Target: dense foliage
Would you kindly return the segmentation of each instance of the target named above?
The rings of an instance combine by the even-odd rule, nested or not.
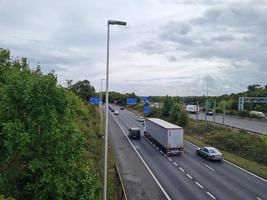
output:
[[[53,72],[46,75],[42,74],[39,69],[31,71],[25,59],[12,61],[8,50],[1,49],[0,52],[0,153],[0,194],[18,199],[100,199],[100,183],[87,155],[86,142],[86,135],[81,132],[76,126],[74,122],[75,117],[81,109],[80,100],[71,92],[57,85],[57,78]]]
[[[68,88],[76,94],[81,98],[85,100],[86,101],[90,99],[92,97],[96,97],[96,94],[94,86],[92,86],[88,80],[79,81],[73,84],[71,80],[69,80],[67,81],[68,85]]]
[[[128,93],[124,94],[117,92],[112,91],[110,92],[109,93],[109,102],[112,103],[116,103],[122,105],[126,105],[127,103],[127,98],[135,98],[137,99],[137,103],[141,102],[140,101],[140,98],[134,93]],[[103,97],[103,102],[105,102],[105,92],[102,93]]]

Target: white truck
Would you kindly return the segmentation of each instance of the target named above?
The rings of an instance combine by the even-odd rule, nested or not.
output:
[[[168,155],[181,155],[183,152],[184,148],[183,144],[184,140],[184,132],[183,128],[165,121],[158,118],[147,118],[145,119],[144,128],[144,136],[151,140],[152,139],[156,144],[158,146]]]
[[[195,105],[188,105],[186,106],[186,110],[188,113],[197,114],[195,113],[199,112],[199,106]]]

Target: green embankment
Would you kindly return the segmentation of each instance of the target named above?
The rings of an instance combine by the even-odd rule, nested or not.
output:
[[[57,82],[57,77],[53,71],[47,74],[43,74],[39,68],[32,70],[29,66],[26,59],[14,60],[10,59],[10,52],[4,49],[0,49],[0,166],[0,199],[10,198],[19,199],[35,199],[39,200],[54,199],[62,200],[75,199],[83,199],[90,200],[101,199],[101,183],[103,148],[103,138],[100,132],[100,128],[99,111],[97,107],[89,105],[68,89],[61,87]],[[116,172],[114,166],[114,159],[111,151],[111,155],[109,156],[108,199],[117,199],[118,188]]]

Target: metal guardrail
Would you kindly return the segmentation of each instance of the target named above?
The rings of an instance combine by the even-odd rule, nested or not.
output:
[[[121,197],[122,195],[122,200],[128,200],[125,188],[122,178],[122,176],[121,175],[118,167],[117,164],[114,164],[116,169],[116,171],[118,175],[120,182],[120,183],[122,190],[122,194]]]

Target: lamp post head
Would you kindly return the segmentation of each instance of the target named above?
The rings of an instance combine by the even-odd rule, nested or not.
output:
[[[122,21],[108,20],[108,25],[117,25],[126,26],[127,23]]]

